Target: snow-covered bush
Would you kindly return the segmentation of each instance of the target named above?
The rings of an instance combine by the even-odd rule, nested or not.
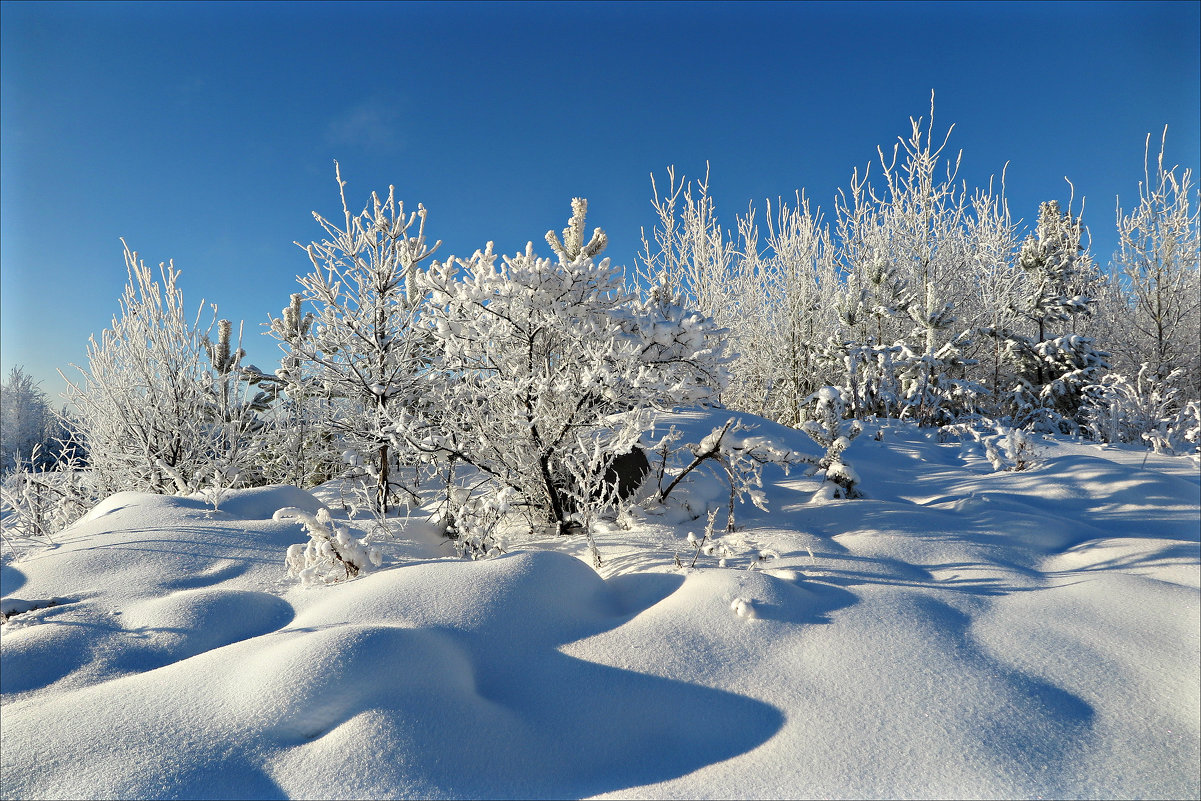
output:
[[[285,559],[288,575],[299,579],[303,584],[332,583],[354,577],[382,563],[382,555],[379,549],[368,544],[365,539],[355,539],[346,527],[334,522],[327,508],[321,507],[314,515],[295,507],[286,507],[275,511],[273,519],[279,521],[295,520],[303,525],[310,538],[307,544],[293,544],[288,548]]]
[[[1143,438],[1156,453],[1167,453],[1181,455],[1189,453],[1196,454],[1201,452],[1201,401],[1189,401],[1176,415],[1161,421],[1154,431],[1144,433]]]
[[[1153,365],[1144,362],[1133,381],[1117,372],[1108,373],[1097,383],[1086,388],[1085,417],[1088,433],[1097,440],[1108,443],[1125,443],[1149,441],[1149,436],[1163,427],[1182,409],[1181,394],[1175,383],[1182,377],[1182,371],[1177,371],[1165,377],[1156,375]]]
[[[1025,430],[986,418],[980,418],[975,421],[956,424],[941,429],[948,435],[957,435],[962,438],[970,437],[983,448],[985,456],[995,471],[1023,471],[1031,466],[1038,453],[1032,434]]]
[[[423,292],[429,292],[428,321],[438,359],[420,378],[423,394],[440,399],[437,407],[398,409],[393,415],[392,435],[435,460],[454,459],[473,467],[491,481],[494,493],[511,488],[534,528],[550,524],[561,534],[577,528],[612,499],[593,494],[594,477],[607,470],[613,457],[633,449],[656,411],[705,400],[719,390],[724,380],[723,360],[718,353],[720,330],[706,317],[685,311],[672,297],[658,292],[642,303],[623,289],[619,270],[592,257],[606,242],[598,230],[584,247],[584,202],[577,199],[557,262],[535,256],[531,242],[524,252],[497,262],[490,245],[464,262],[435,263],[419,281]]]
[[[494,493],[474,493],[468,488],[453,488],[448,494],[451,507],[444,516],[445,535],[453,542],[457,554],[462,557],[476,559],[491,557],[504,553],[496,538],[497,529],[508,513],[515,494],[510,487]]]
[[[5,540],[11,547],[14,537],[52,541],[52,537],[85,514],[97,499],[92,473],[84,470],[78,462],[69,462],[58,465],[56,469],[45,469],[39,453],[40,445],[35,445],[28,461],[17,457],[15,469],[6,475],[0,485],[0,528],[4,533]]]
[[[855,419],[844,429],[843,421],[846,411],[846,404],[838,388],[827,386],[812,395],[809,400],[813,405],[814,419],[806,421],[801,428],[814,442],[826,450],[816,465],[815,472],[824,474],[824,479],[836,485],[835,496],[851,499],[862,497],[858,487],[860,480],[858,475],[852,467],[843,461],[842,456],[848,446],[863,430],[861,422]]]
[[[840,290],[836,259],[830,231],[819,210],[811,212],[809,199],[797,192],[794,206],[781,199],[775,206],[767,202],[765,250],[760,254],[753,208],[737,220],[742,246],[734,272],[737,284],[737,303],[731,308],[733,320],[721,323],[731,331],[730,349],[740,354],[732,369],[734,376],[722,399],[726,406],[753,412],[793,427],[801,423],[801,400],[829,381],[818,358],[826,336],[835,324],[835,298]]]
[[[218,343],[212,343],[199,323],[203,302],[194,319],[186,313],[178,283],[180,273],[171,262],[159,266],[160,283],[148,267],[126,246],[124,251],[128,277],[118,314],[98,341],[92,337],[88,349],[88,369],[77,368],[81,374],[78,384],[67,379],[66,399],[78,410],[78,425],[103,494],[125,489],[166,493],[193,493],[203,488],[218,474],[224,478],[252,464],[261,396],[251,396],[240,366],[242,350],[230,346],[231,325],[225,320],[218,323]]]
[[[697,443],[685,446],[693,458],[665,486],[667,457],[672,444],[679,438],[673,431],[661,439],[657,447],[661,450],[662,461],[658,470],[659,489],[652,500],[662,503],[696,469],[711,461],[719,466],[729,488],[729,499],[727,515],[727,532],[733,532],[735,525],[735,503],[746,496],[757,507],[766,511],[766,498],[762,490],[762,469],[765,464],[774,464],[783,468],[786,474],[791,466],[800,463],[814,463],[812,457],[781,447],[766,436],[747,436],[754,429],[730,417],[723,426],[715,428]]]
[[[659,222],[653,232],[654,246],[643,232],[639,273],[647,286],[662,286],[668,295],[681,298],[702,314],[721,322],[737,319],[736,303],[740,289],[748,289],[734,276],[735,246],[718,222],[713,198],[709,191],[709,175],[707,166],[705,178],[690,185],[684,175],[677,183],[674,166],[667,169],[669,186],[666,195],[660,195],[654,175],[651,175],[653,203]]]

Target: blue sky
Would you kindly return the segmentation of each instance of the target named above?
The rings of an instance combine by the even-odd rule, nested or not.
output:
[[[109,324],[125,279],[119,236],[151,263],[175,259],[188,303],[217,302],[222,316],[245,321],[250,359],[266,370],[274,366],[275,344],[259,333],[268,313],[278,314],[310,265],[294,241],[308,242],[320,233],[309,212],[339,210],[332,161],[340,160],[352,207],[392,183],[406,203],[427,205],[431,233],[445,242],[438,256],[467,255],[490,239],[509,254],[565,224],[573,195],[590,200],[589,224],[606,228],[614,261],[632,266],[642,226],[653,226],[649,175],[671,165],[691,177],[702,175],[708,159],[720,217],[729,228],[748,205],[803,189],[826,210],[852,173],[909,130],[908,117],[927,115],[931,88],[936,91],[936,131],[955,123],[949,149],[963,149],[962,179],[982,185],[1008,162],[1008,194],[1013,214],[1031,220],[1041,200],[1067,197],[1066,174],[1087,199],[1086,217],[1100,261],[1112,253],[1115,194],[1127,205],[1136,197],[1146,134],[1169,126],[1167,159],[1197,171],[1201,144],[1201,4],[1197,3],[532,3],[188,3],[3,3],[0,21],[0,370],[23,364],[53,397],[63,388],[54,368],[85,362],[86,338]]]

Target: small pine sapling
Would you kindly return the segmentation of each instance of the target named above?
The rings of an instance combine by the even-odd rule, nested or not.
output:
[[[999,442],[1007,459],[1012,463],[1010,470],[1015,471],[1023,471],[1030,467],[1036,454],[1035,448],[1030,436],[1025,430],[1018,428],[1009,428],[1004,433]]]
[[[858,488],[859,476],[853,468],[842,460],[842,455],[852,440],[862,433],[862,424],[857,420],[853,420],[844,434],[842,422],[845,410],[845,403],[839,390],[828,385],[812,395],[807,401],[815,403],[815,419],[807,420],[801,428],[814,442],[825,449],[825,454],[817,463],[814,473],[824,471],[825,480],[836,485],[835,496],[850,499],[863,497]]]
[[[208,360],[208,380],[205,388],[210,402],[205,413],[218,438],[219,446],[213,455],[210,465],[211,487],[205,489],[216,510],[232,488],[261,482],[261,476],[254,476],[249,468],[258,458],[262,445],[261,435],[265,427],[259,414],[268,410],[274,398],[270,392],[252,389],[262,374],[256,367],[243,365],[245,351],[241,346],[243,332],[240,325],[236,347],[232,342],[232,321],[225,319],[216,320],[217,335],[216,342],[211,339],[212,325],[200,341]],[[214,316],[218,309],[212,305]]]
[[[969,436],[984,449],[985,456],[995,471],[1022,471],[1028,469],[1033,463],[1038,453],[1029,433],[1023,429],[1009,426],[983,417],[980,421],[987,427],[984,433],[974,425],[967,423],[944,427],[946,431],[961,436]],[[995,433],[986,433],[990,429]]]

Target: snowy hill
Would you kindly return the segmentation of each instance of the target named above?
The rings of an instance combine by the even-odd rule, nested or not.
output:
[[[893,423],[857,438],[844,457],[862,477],[863,500],[827,500],[817,480],[769,466],[764,474],[769,511],[739,506],[736,532],[720,534],[698,553],[686,534],[702,535],[705,508],[724,505],[724,487],[701,474],[681,498],[698,520],[675,509],[597,533],[602,567],[592,570],[581,537],[525,541],[514,531],[502,557],[474,562],[452,558],[447,543],[415,521],[380,542],[384,566],[349,582],[306,589],[284,575],[284,550],[306,539],[298,523],[271,519],[283,506],[315,511],[323,502],[350,527],[334,486],[310,494],[287,486],[239,491],[215,509],[200,499],[125,493],[108,498],[46,548],[3,557],[1,793],[5,798],[392,797],[1201,797],[1201,482],[1195,460],[1063,441],[1041,443],[1034,466],[1022,472],[994,472],[978,443],[940,442],[936,432]],[[742,415],[795,450],[817,453],[804,434]],[[668,420],[700,436],[726,415],[693,411]]]

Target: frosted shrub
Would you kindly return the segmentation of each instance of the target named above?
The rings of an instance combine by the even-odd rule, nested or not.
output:
[[[945,427],[944,431],[964,437],[969,436],[983,448],[986,457],[995,471],[1021,471],[1030,467],[1039,453],[1028,431],[983,418],[976,424],[964,423]],[[983,431],[977,426],[984,425]]]
[[[1167,453],[1179,455],[1201,452],[1201,402],[1191,401],[1175,415],[1161,421],[1154,431],[1143,434],[1143,438],[1156,453]]]
[[[446,518],[446,536],[452,540],[457,554],[463,558],[480,559],[496,556],[505,552],[496,541],[496,530],[509,511],[515,493],[508,487],[494,494],[472,495],[467,489],[459,489],[452,494],[456,508]]]
[[[87,474],[74,463],[68,464],[57,470],[35,469],[40,462],[40,445],[36,445],[27,461],[17,456],[15,460],[16,469],[0,482],[0,518],[5,541],[12,547],[14,537],[52,541],[52,536],[65,528],[86,513],[96,500],[96,494]]]
[[[1089,387],[1089,398],[1086,410],[1089,434],[1100,441],[1110,443],[1142,442],[1158,453],[1186,453],[1196,449],[1198,441],[1198,401],[1182,403],[1179,383],[1185,371],[1177,369],[1164,377],[1158,377],[1151,363],[1143,363],[1134,382],[1117,373],[1108,374],[1098,383]]]
[[[862,425],[858,420],[852,421],[844,433],[843,420],[845,412],[845,402],[838,388],[827,386],[812,395],[809,400],[814,403],[815,418],[805,422],[801,428],[811,439],[827,451],[816,464],[815,473],[824,472],[824,479],[836,485],[835,496],[849,499],[863,497],[858,489],[859,477],[852,467],[842,460],[842,455],[852,440],[862,433]]]
[[[1089,398],[1086,409],[1087,430],[1095,439],[1108,443],[1140,442],[1143,435],[1155,429],[1160,421],[1167,417],[1167,410],[1177,399],[1177,393],[1158,383],[1147,381],[1149,364],[1143,364],[1133,382],[1119,373],[1110,373],[1089,388]]]
[[[762,490],[762,469],[765,464],[775,464],[784,468],[786,475],[791,465],[813,461],[810,457],[779,446],[766,437],[746,436],[752,429],[730,417],[723,426],[714,429],[698,443],[687,446],[693,458],[664,488],[666,458],[671,445],[677,438],[673,430],[656,446],[662,449],[663,463],[658,470],[660,487],[654,499],[662,503],[687,476],[703,464],[712,462],[719,465],[730,489],[726,531],[732,532],[735,526],[734,509],[736,501],[746,496],[759,509],[767,511],[766,498]]]
[[[294,544],[289,547],[285,559],[288,575],[299,579],[303,584],[332,583],[354,577],[382,563],[382,556],[378,548],[368,545],[365,539],[354,539],[346,527],[336,524],[331,517],[328,509],[323,507],[314,515],[294,507],[286,507],[275,512],[273,519],[279,521],[295,520],[303,525],[310,538],[307,544]]]
[[[203,302],[194,318],[185,311],[178,271],[172,263],[160,264],[159,279],[127,246],[124,251],[128,277],[119,312],[98,342],[93,336],[88,347],[88,367],[77,384],[68,380],[64,397],[78,410],[79,430],[89,450],[89,461],[97,477],[105,482],[101,494],[122,490],[188,494],[204,489],[215,475],[243,469],[253,462],[262,396],[249,396],[241,363],[243,350],[231,346],[232,323],[220,321],[215,345],[200,324]]]
[[[559,260],[536,257],[531,242],[522,253],[498,260],[490,245],[457,267],[454,258],[419,276],[420,291],[429,293],[427,320],[439,362],[421,377],[424,394],[441,400],[437,408],[407,407],[392,412],[392,436],[431,460],[456,460],[477,469],[496,493],[508,489],[516,493],[533,529],[548,525],[562,535],[583,528],[612,500],[594,492],[595,478],[608,469],[613,457],[633,449],[656,411],[707,400],[724,386],[724,360],[718,355],[721,331],[704,316],[683,310],[673,297],[661,292],[641,303],[622,288],[620,271],[606,260],[593,261],[606,241],[599,229],[584,246],[584,202],[577,198],[563,242],[548,236]]]

